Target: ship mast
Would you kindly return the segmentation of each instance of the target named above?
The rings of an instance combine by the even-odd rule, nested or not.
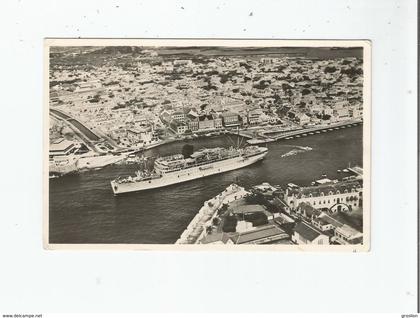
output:
[[[237,125],[237,147],[235,148],[239,149],[239,128]]]
[[[242,135],[240,140],[239,138],[240,136],[239,133],[239,126],[237,126],[237,147],[235,148],[239,149],[242,145],[244,137]]]
[[[242,136],[241,140],[239,137],[239,127],[237,127],[237,131],[236,134],[237,138],[236,142],[228,135],[230,134],[226,134],[226,136],[230,142],[232,146],[238,149],[240,148],[243,142],[244,137]]]

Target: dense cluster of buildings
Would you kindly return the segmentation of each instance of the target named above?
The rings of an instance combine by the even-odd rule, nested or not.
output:
[[[121,146],[148,144],[167,138],[215,131],[271,125],[281,125],[286,128],[292,125],[307,126],[347,120],[362,117],[363,106],[362,91],[363,83],[362,60],[356,57],[327,59],[279,56],[266,57],[252,56],[208,56],[193,54],[182,56],[160,54],[159,49],[144,50],[128,53],[124,51],[109,53],[107,48],[94,51],[76,51],[51,54],[50,69],[50,106],[61,110],[85,124],[88,128],[112,139]]]
[[[363,184],[362,177],[356,173],[342,180],[321,179],[308,186],[298,186],[290,183],[284,188],[274,187],[268,184],[262,184],[251,189],[248,195],[232,202],[227,206],[222,207],[213,220],[211,226],[206,229],[207,234],[200,240],[199,244],[286,244],[309,245],[356,245],[363,244]]]

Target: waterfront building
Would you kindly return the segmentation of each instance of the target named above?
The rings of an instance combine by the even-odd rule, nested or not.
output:
[[[305,114],[303,112],[302,114],[298,114],[296,117],[297,122],[301,125],[305,125],[309,123],[311,118]]]
[[[73,141],[69,141],[62,138],[61,138],[52,142],[49,147],[49,157],[51,158],[57,156],[65,156],[69,155],[73,153],[78,149]]]
[[[187,121],[188,129],[194,132],[198,130],[199,130],[199,122],[198,117],[191,114],[188,114],[187,117]]]
[[[214,120],[212,115],[203,115],[199,116],[199,130],[210,130],[215,128],[215,125]]]
[[[333,114],[333,110],[332,108],[328,106],[324,106],[323,111],[322,111],[324,115],[332,116]]]
[[[349,110],[349,116],[355,119],[362,118],[363,116],[363,106],[360,104],[359,104],[352,106]]]
[[[240,114],[239,115],[239,119],[242,123],[243,126],[247,126],[248,124],[248,117],[246,113],[242,113]]]
[[[341,212],[354,210],[362,207],[362,194],[363,188],[360,180],[350,180],[348,181],[342,181],[334,183],[332,182],[306,187],[290,186],[285,190],[284,200],[291,209],[297,210],[301,203],[305,203],[317,209],[327,209],[333,212]]]
[[[240,125],[239,116],[238,114],[229,112],[227,112],[222,114],[223,124],[226,127],[236,127]]]
[[[299,244],[303,244],[324,245],[329,245],[329,237],[318,230],[314,227],[309,224],[302,222],[296,224],[293,230],[292,238],[291,238],[294,243]]]
[[[257,125],[261,123],[261,118],[260,118],[263,113],[262,109],[258,108],[251,110],[248,113],[248,124],[251,125]]]
[[[349,115],[349,110],[346,108],[342,108],[334,110],[333,114],[337,119],[338,121],[343,120],[348,120],[350,118]]]
[[[214,125],[215,129],[222,129],[223,127],[223,122],[221,117],[216,115],[213,115],[214,121]]]

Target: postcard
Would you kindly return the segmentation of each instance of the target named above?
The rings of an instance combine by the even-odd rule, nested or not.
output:
[[[371,42],[364,40],[292,40],[156,39],[45,39],[44,210],[44,245],[46,249],[127,249],[150,250],[308,251],[349,252],[368,251],[370,247],[370,184]]]

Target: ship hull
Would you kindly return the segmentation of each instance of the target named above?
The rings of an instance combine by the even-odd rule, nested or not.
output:
[[[247,158],[242,157],[238,157],[218,162],[215,162],[198,167],[189,168],[181,171],[168,173],[163,177],[155,179],[143,181],[122,183],[118,183],[114,181],[111,181],[111,186],[115,195],[131,192],[143,191],[146,190],[159,188],[175,184],[189,181],[202,178],[209,176],[243,168],[261,160],[266,156],[267,152],[266,151]]]

